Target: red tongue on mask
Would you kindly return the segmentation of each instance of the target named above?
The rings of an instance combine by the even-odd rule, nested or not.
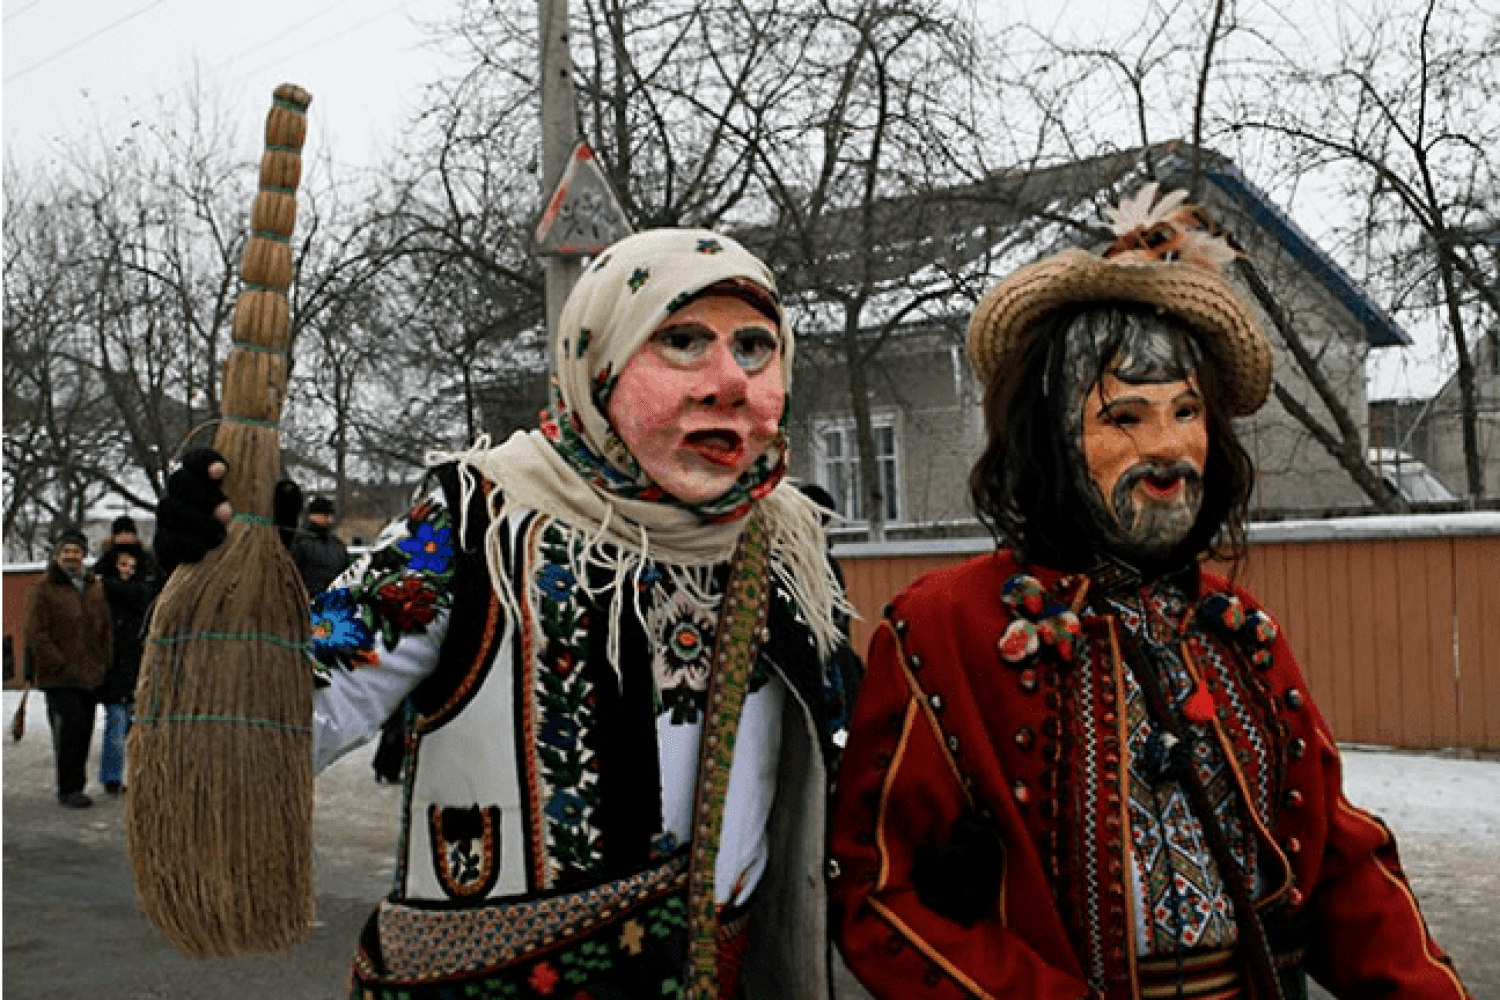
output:
[[[687,444],[708,460],[727,465],[735,463],[742,449],[740,437],[732,432],[717,430],[690,432],[686,437]]]

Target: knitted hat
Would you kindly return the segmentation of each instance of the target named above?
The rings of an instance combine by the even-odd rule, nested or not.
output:
[[[1203,229],[1204,220],[1197,209],[1183,204],[1187,192],[1174,191],[1155,204],[1156,183],[1106,213],[1116,239],[1100,256],[1080,249],[1066,250],[1018,270],[990,290],[975,308],[967,331],[970,363],[984,385],[1017,356],[1026,332],[1049,313],[1079,303],[1137,302],[1173,314],[1201,336],[1203,345],[1220,370],[1225,390],[1224,406],[1232,416],[1247,416],[1260,408],[1270,391],[1273,359],[1262,325],[1221,270],[1237,255],[1224,241]]]
[[[323,513],[324,514],[333,515],[335,511],[335,507],[331,499],[321,496],[316,496],[309,502],[308,511],[311,514]]]
[[[137,533],[138,531],[136,523],[132,517],[128,515],[120,515],[113,520],[111,527],[111,535],[117,535],[124,532]]]
[[[83,532],[75,528],[70,527],[62,530],[56,537],[53,544],[54,553],[59,550],[65,545],[72,544],[80,546],[86,553],[89,549],[89,540]]]

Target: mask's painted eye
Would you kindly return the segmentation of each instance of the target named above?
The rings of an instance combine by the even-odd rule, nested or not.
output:
[[[685,324],[666,327],[655,332],[651,340],[657,345],[664,358],[671,363],[679,365],[691,364],[704,356],[715,339],[714,333],[706,328],[693,324]]]
[[[749,374],[755,374],[765,369],[779,352],[779,339],[768,329],[757,327],[747,327],[734,332],[733,351],[737,364]]]
[[[1127,406],[1111,406],[1102,410],[1099,415],[1100,423],[1107,426],[1131,427],[1140,423],[1140,416],[1131,408]]]

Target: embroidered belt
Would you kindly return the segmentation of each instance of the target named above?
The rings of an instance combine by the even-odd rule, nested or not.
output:
[[[658,867],[577,892],[456,909],[383,901],[372,919],[352,968],[353,997],[363,1000],[451,996],[456,983],[466,998],[547,996],[563,981],[578,989],[594,982],[628,984],[634,997],[637,985],[653,996],[670,995],[680,985],[687,924],[686,901],[689,859],[685,851]]]
[[[1156,956],[1139,959],[1138,968],[1141,1000],[1166,1000],[1171,997],[1186,1000],[1241,1000],[1246,994],[1239,962],[1234,951],[1233,950],[1190,951],[1178,956]]]

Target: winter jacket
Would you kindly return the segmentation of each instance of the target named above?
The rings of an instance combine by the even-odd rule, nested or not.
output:
[[[1255,876],[1259,909],[1289,998],[1299,994],[1303,968],[1336,996],[1460,1000],[1469,996],[1422,920],[1387,827],[1343,797],[1339,753],[1284,637],[1246,591],[1211,573],[1185,578],[1174,599],[1161,585],[1145,585],[1115,606],[1093,595],[1089,578],[1019,565],[1010,552],[999,552],[926,576],[897,598],[872,646],[867,677],[853,717],[833,815],[830,852],[840,871],[832,890],[838,939],[850,966],[878,997],[1007,997],[1132,1000],[1143,996],[1142,955],[1171,955],[1157,928],[1170,903],[1157,903],[1153,828],[1136,791],[1167,788],[1150,774],[1152,728],[1123,655],[1129,632],[1148,636],[1160,663],[1171,663],[1170,692],[1182,698],[1184,749],[1216,798],[1219,821]],[[1224,931],[1222,895],[1211,892],[1185,918],[1208,934]],[[967,859],[957,877],[931,881],[922,870],[952,870],[955,856]],[[1177,823],[1169,832],[1178,844],[1201,825]]]
[[[290,553],[310,595],[315,595],[327,588],[349,565],[349,558],[345,544],[329,529],[316,527],[308,523],[294,535],[290,545]]]
[[[106,577],[102,580],[111,615],[111,627],[113,651],[110,668],[99,691],[99,700],[104,704],[132,703],[143,652],[143,636],[153,592],[145,585],[135,580],[125,581]]]
[[[90,572],[81,591],[61,568],[51,562],[41,582],[34,587],[29,597],[25,628],[25,640],[31,654],[35,686],[42,689],[60,688],[95,689],[103,681],[110,664],[111,652],[110,612],[101,581]]]

